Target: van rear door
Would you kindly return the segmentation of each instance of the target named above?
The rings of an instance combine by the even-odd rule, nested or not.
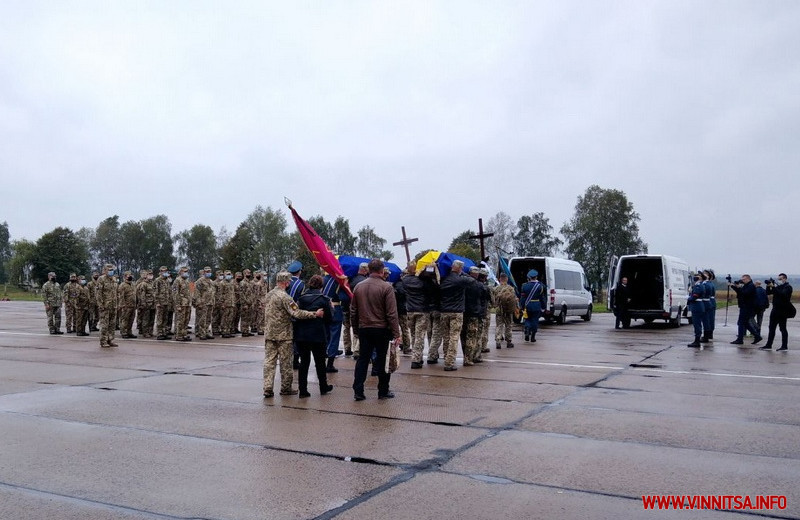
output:
[[[615,286],[617,282],[616,278],[618,265],[619,257],[613,254],[610,260],[609,271],[607,282],[607,306],[610,310],[612,307],[612,290]]]

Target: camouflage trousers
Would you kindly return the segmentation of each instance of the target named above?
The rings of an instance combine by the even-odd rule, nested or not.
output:
[[[151,337],[153,333],[153,309],[144,307],[137,308],[137,326],[139,334],[143,335],[143,337]]]
[[[100,346],[105,347],[110,346],[115,336],[116,313],[116,309],[113,307],[104,308],[100,306],[100,317],[99,321],[100,331]]]
[[[223,314],[222,316],[221,331],[223,335],[232,335],[234,330],[234,320],[236,312],[236,307],[232,306],[228,306],[222,308]]]
[[[49,309],[47,307],[46,310],[47,322],[49,330],[52,333],[60,331],[61,325],[61,306],[50,306]]]
[[[167,331],[170,332],[173,330],[174,316],[174,306],[170,303],[167,308],[166,314],[167,324]]]
[[[462,344],[464,358],[463,365],[468,366],[473,365],[475,360],[480,358],[481,350],[481,334],[483,319],[482,317],[466,317],[463,324]]]
[[[408,328],[410,329],[412,338],[412,362],[421,363],[422,359],[429,322],[429,317],[430,313],[422,312],[411,312],[407,314],[408,320]]]
[[[132,328],[135,315],[135,307],[122,307],[118,310],[119,314],[120,332],[122,336],[132,335]]]
[[[82,308],[76,306],[76,320],[75,322],[76,332],[82,333],[86,333],[88,331],[86,329],[88,321],[89,311],[88,307]]]
[[[441,325],[441,311],[432,311],[430,314],[430,318],[428,330],[429,349],[428,352],[428,360],[438,360],[439,356],[439,350],[442,345],[443,341]]]
[[[214,304],[213,309],[211,320],[212,335],[217,335],[221,334],[222,329],[223,317],[223,308],[222,306]]]
[[[455,367],[460,335],[464,317],[462,312],[440,312],[440,324],[441,336],[443,341],[444,361],[445,368]]]
[[[158,305],[156,313],[156,331],[158,336],[165,336],[169,330],[169,322],[168,315],[171,314],[169,307],[165,305]]]
[[[359,351],[359,339],[357,335],[353,333],[351,335],[353,328],[351,321],[350,312],[344,314],[344,318],[342,332],[342,336],[346,354],[353,354],[358,355]]]
[[[194,333],[196,338],[206,338],[208,335],[208,312],[209,306],[204,305],[200,305],[195,307]]]
[[[191,306],[177,305],[175,308],[175,338],[184,338],[188,336],[188,327],[191,316]]]
[[[68,302],[63,305],[64,309],[65,319],[65,324],[66,332],[75,332],[75,322],[74,303]]]
[[[280,364],[281,391],[291,390],[293,381],[292,355],[293,351],[292,340],[265,340],[265,357],[263,369],[264,385],[264,393],[274,392],[273,390],[276,368],[276,363]]]
[[[487,349],[488,345],[489,328],[491,323],[491,314],[487,309],[487,313],[482,320],[481,327],[480,349]],[[479,352],[478,358],[480,358],[480,350]]]
[[[244,334],[248,334],[251,333],[252,321],[252,306],[243,304],[240,307],[241,332]]]
[[[255,313],[254,324],[258,333],[262,335],[265,331],[265,308],[264,304],[259,303],[256,307]]]
[[[504,340],[508,343],[512,343],[512,329],[514,312],[505,312],[498,309],[495,318],[496,323],[495,340],[497,344]]]
[[[89,330],[97,329],[97,326],[99,322],[99,310],[97,304],[93,303],[89,303]]]
[[[408,314],[399,314],[399,324],[401,332],[401,337],[402,345],[404,352],[409,351],[412,347],[411,333],[410,332],[409,325]]]

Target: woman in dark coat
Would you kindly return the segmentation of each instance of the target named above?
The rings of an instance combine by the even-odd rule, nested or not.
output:
[[[311,311],[323,309],[324,314],[322,319],[304,320],[297,320],[294,324],[294,339],[300,355],[300,364],[298,372],[298,380],[299,398],[310,397],[307,386],[307,381],[311,358],[313,354],[321,395],[328,394],[334,387],[328,384],[326,372],[326,350],[332,315],[331,300],[322,294],[323,278],[318,275],[313,275],[306,285],[306,290],[300,297],[297,302],[300,309]]]

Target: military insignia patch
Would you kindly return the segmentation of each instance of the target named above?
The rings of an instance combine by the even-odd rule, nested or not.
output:
[[[293,310],[298,310],[298,307],[296,303],[292,302],[290,305],[290,308]]]

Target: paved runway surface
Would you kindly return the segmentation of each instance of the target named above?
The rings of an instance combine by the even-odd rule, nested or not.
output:
[[[542,328],[537,344],[525,343],[517,330],[515,349],[491,349],[484,364],[443,372],[441,364],[410,370],[410,358],[401,357],[401,369],[391,378],[396,399],[378,401],[375,378],[368,382],[366,402],[352,401],[353,360],[338,358],[333,393],[321,397],[312,383],[310,399],[288,396],[262,399],[263,336],[187,343],[117,339],[119,348],[99,349],[98,332],[87,338],[48,335],[42,304],[0,301],[0,519],[180,519],[545,518],[550,519],[621,518],[800,518],[800,322],[790,319],[790,352],[765,352],[748,343],[738,348],[728,343],[735,334],[735,308],[726,328],[719,313],[715,346],[699,351],[685,347],[692,337],[690,326],[673,329],[660,324],[613,331],[613,316],[596,314],[589,323],[578,320]],[[729,511],[644,510],[642,495],[785,496],[785,508]]]

